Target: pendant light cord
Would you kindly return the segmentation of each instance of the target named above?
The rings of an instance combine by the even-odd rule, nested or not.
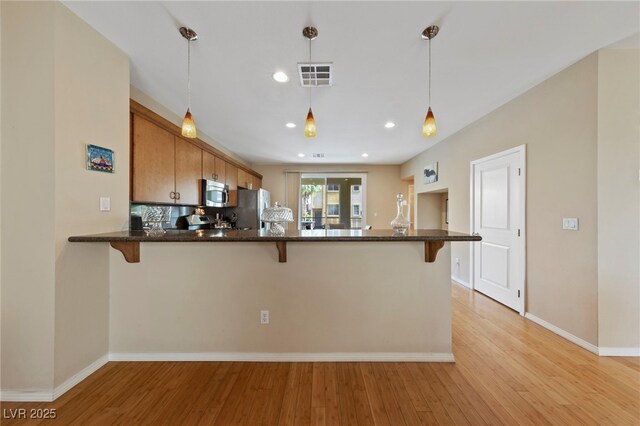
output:
[[[428,75],[428,90],[429,108],[431,105],[431,38],[429,38],[429,42],[428,45],[429,49],[428,62],[429,66]]]
[[[188,110],[190,110],[190,46],[191,40],[192,39],[188,38],[188,86],[187,84],[188,92]]]
[[[312,67],[311,62],[311,44],[312,40],[310,36],[309,41],[309,106],[311,109],[311,71]]]

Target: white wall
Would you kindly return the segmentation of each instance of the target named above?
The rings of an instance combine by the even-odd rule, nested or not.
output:
[[[599,320],[598,324],[599,346],[609,348],[640,347],[640,202],[638,176],[640,168],[640,57],[638,49],[615,50],[600,50],[598,57],[598,169],[598,300]]]
[[[109,251],[105,245],[71,245],[65,241],[71,235],[125,228],[128,218],[128,99],[129,81],[128,58],[58,2],[2,2],[2,176],[2,367],[1,387],[3,391],[31,391],[47,393],[108,352],[108,321]],[[114,175],[86,171],[85,146],[88,142],[115,150],[117,171]],[[99,196],[111,196],[112,211],[104,214],[98,211]]]
[[[469,184],[469,162],[523,144],[527,144],[527,311],[593,344],[597,344],[597,199],[596,195],[597,85],[597,55],[593,54],[566,69],[402,165],[401,177],[415,176],[415,193],[449,188],[450,231],[469,232]],[[452,258],[460,258],[460,269],[453,268],[453,277],[464,282],[469,282],[469,244],[459,244],[452,247]],[[424,166],[439,161],[439,178],[437,183],[424,185],[421,178]],[[580,232],[562,231],[562,217],[579,217]]]

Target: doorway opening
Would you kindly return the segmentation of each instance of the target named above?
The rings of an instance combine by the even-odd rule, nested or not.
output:
[[[417,229],[441,229],[448,230],[449,221],[448,208],[448,203],[449,193],[447,188],[435,191],[422,193],[417,194]]]

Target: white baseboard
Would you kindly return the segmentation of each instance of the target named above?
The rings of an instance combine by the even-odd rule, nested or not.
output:
[[[599,356],[599,351],[598,347],[568,332],[544,320],[543,320],[528,312],[524,314],[526,318],[536,323],[560,336],[585,349]]]
[[[456,362],[452,353],[240,353],[222,352],[220,353],[112,353],[108,356],[110,361],[225,361],[268,362],[389,362]]]
[[[640,347],[599,347],[599,356],[608,356],[629,357],[640,357]]]
[[[109,358],[108,355],[104,355],[94,362],[77,373],[72,376],[52,391],[43,390],[33,391],[24,391],[4,390],[0,391],[0,401],[9,402],[49,402],[53,401],[75,386],[108,362]]]
[[[53,395],[53,400],[54,400],[61,396],[69,390],[85,379],[107,363],[109,360],[109,355],[104,355],[95,361],[91,364],[80,371],[55,388]]]
[[[453,276],[451,276],[451,280],[469,289],[471,289],[471,288],[470,284],[460,279]]]
[[[0,401],[5,402],[49,402],[53,401],[53,393],[49,391],[40,390],[26,391],[0,390]]]

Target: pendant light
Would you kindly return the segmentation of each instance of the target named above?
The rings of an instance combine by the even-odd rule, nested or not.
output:
[[[435,119],[431,107],[431,40],[437,36],[440,27],[433,25],[426,28],[422,33],[422,38],[429,41],[429,54],[428,58],[429,62],[428,69],[428,96],[429,104],[427,113],[423,124],[422,133],[422,137],[428,137],[435,136],[437,132]]]
[[[304,136],[307,138],[315,138],[317,134],[316,129],[316,125],[311,106],[311,78],[309,78],[309,109],[306,120],[304,130]],[[303,36],[309,40],[309,72],[311,75],[311,41],[315,39],[318,35],[318,30],[314,27],[305,27],[303,30]]]
[[[197,40],[197,36],[196,32],[189,28],[181,27],[179,30],[181,35],[188,41],[188,82],[187,86],[188,104],[188,108],[182,123],[182,130],[181,132],[182,136],[189,138],[196,138],[197,136],[196,127],[190,111],[190,42]]]

